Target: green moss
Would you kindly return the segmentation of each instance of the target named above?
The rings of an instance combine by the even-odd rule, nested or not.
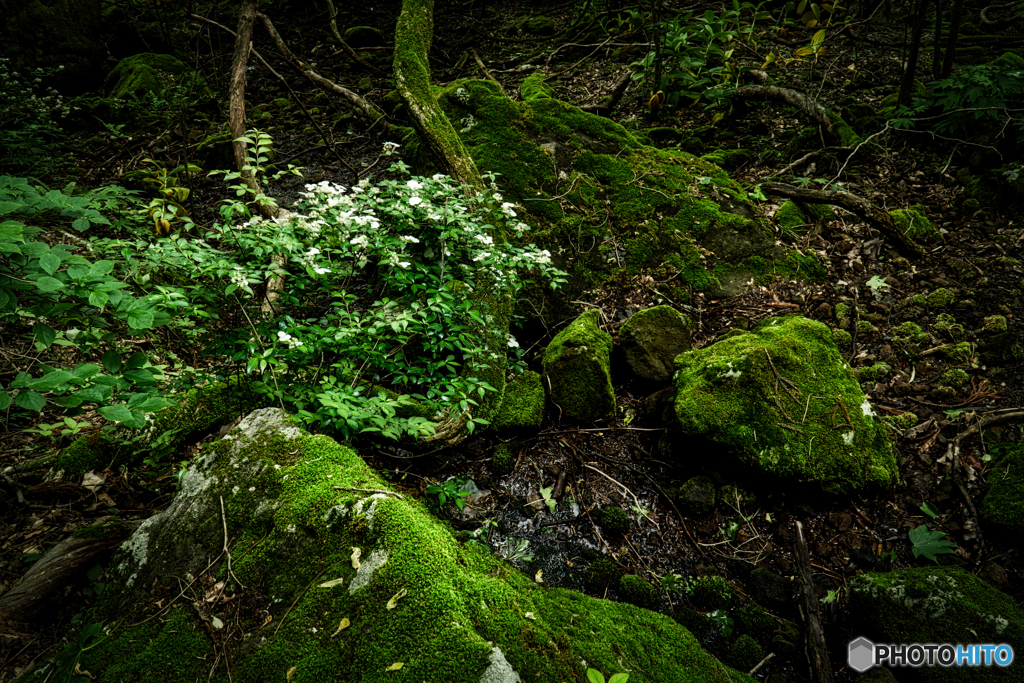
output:
[[[973,354],[973,345],[967,341],[949,345],[942,348],[942,355],[949,361],[961,365],[966,364],[970,361]]]
[[[900,643],[943,643],[947,642],[1006,643],[1019,652],[1024,645],[1024,614],[1011,599],[979,578],[956,567],[927,567],[879,574],[863,574],[850,579],[851,613],[857,616],[859,632],[875,642]],[[995,667],[923,667],[916,670],[921,680],[936,683],[967,683],[1011,680],[1006,671]]]
[[[763,607],[755,604],[746,604],[736,609],[732,615],[737,631],[741,634],[748,635],[760,641],[768,641],[776,627],[776,621],[766,611]]]
[[[686,481],[679,489],[677,496],[678,503],[681,509],[688,514],[695,516],[704,516],[711,512],[715,506],[716,494],[714,484],[706,476],[696,476]]]
[[[857,329],[859,334],[865,336],[874,334],[878,332],[878,328],[871,322],[866,320],[859,320],[857,323]]]
[[[968,198],[963,201],[961,206],[963,211],[968,214],[973,214],[978,211],[981,207],[981,202],[976,198]]]
[[[614,562],[605,558],[599,558],[590,564],[585,574],[585,583],[593,591],[603,591],[610,583],[614,582],[617,584],[618,579],[622,576],[622,572]]]
[[[730,609],[739,603],[739,594],[722,576],[698,576],[694,582],[691,597],[693,604],[704,610],[711,611],[719,609]]]
[[[919,207],[913,207],[905,209],[897,209],[890,212],[897,229],[912,240],[923,241],[931,240],[939,236],[939,232]]]
[[[1021,56],[1011,51],[1006,51],[989,63],[995,66],[1000,66],[1013,71],[1024,71],[1024,57]]]
[[[614,412],[615,398],[611,383],[609,363],[613,340],[609,334],[599,329],[600,310],[590,309],[581,315],[555,337],[545,350],[543,358],[544,373],[550,381],[551,398],[567,418],[584,422],[607,418]]]
[[[553,36],[556,32],[555,22],[552,18],[545,16],[529,16],[520,21],[519,26],[523,31],[543,36]]]
[[[1007,320],[1005,316],[1001,315],[985,316],[983,323],[983,330],[988,333],[1004,333],[1007,329]]]
[[[151,93],[162,93],[167,86],[180,80],[186,73],[187,69],[183,63],[174,56],[166,54],[142,53],[122,59],[108,75],[106,81],[107,85],[111,90],[111,96],[117,99],[124,99],[134,95],[141,96]]]
[[[507,444],[500,444],[494,451],[492,455],[491,467],[494,472],[500,475],[509,473],[513,470],[516,460],[516,458],[511,449]]]
[[[956,389],[961,389],[967,385],[970,380],[970,376],[965,370],[958,368],[947,370],[941,377],[941,383]]]
[[[856,371],[858,381],[863,382],[877,382],[889,375],[892,371],[891,366],[884,362],[879,362],[871,366],[858,368]]]
[[[735,170],[746,164],[750,163],[754,159],[754,155],[750,150],[742,149],[717,149],[703,155],[701,158],[706,161],[727,170]]]
[[[990,478],[991,486],[984,498],[979,511],[984,521],[1018,537],[1024,532],[1024,443],[1020,443],[996,463],[993,471],[999,475]]]
[[[942,308],[950,306],[955,300],[955,295],[949,288],[938,288],[929,293],[926,298],[927,306],[934,308]]]
[[[636,375],[643,379],[654,382],[669,382],[674,371],[673,362],[676,355],[691,348],[693,322],[670,306],[662,305],[640,311],[628,319],[619,330],[619,342],[628,363]]]
[[[624,601],[642,607],[654,605],[658,598],[658,590],[649,582],[635,575],[625,575],[619,581],[618,589]]]
[[[515,431],[539,428],[543,421],[546,400],[541,376],[533,371],[526,371],[507,384],[500,408],[492,423],[492,427],[499,431]]]
[[[896,415],[886,415],[881,418],[884,423],[889,425],[901,432],[914,426],[919,422],[919,418],[915,413],[907,411]]]
[[[617,506],[607,506],[601,510],[599,523],[602,529],[611,534],[618,535],[626,533],[632,525],[632,521],[627,513]]]
[[[748,468],[817,487],[828,493],[843,494],[868,485],[893,486],[899,478],[891,442],[832,340],[832,331],[821,323],[795,316],[766,320],[749,333],[741,332],[696,351],[681,354],[676,360],[675,426],[683,436],[703,438],[729,453]],[[776,390],[782,379],[792,390]]]
[[[957,342],[961,341],[965,338],[966,334],[965,328],[961,324],[957,323],[955,319],[951,314],[945,313],[941,313],[937,315],[933,328],[936,335]]]
[[[741,670],[750,670],[760,662],[763,656],[763,651],[761,647],[754,638],[748,635],[741,635],[730,647],[726,660],[731,665]]]
[[[554,96],[553,91],[550,86],[546,83],[544,74],[538,72],[530,75],[523,82],[520,88],[521,95],[524,101],[530,101],[542,98],[550,98]]]
[[[748,508],[757,504],[757,498],[754,493],[736,484],[725,484],[718,492],[717,499],[728,510],[734,510],[738,507],[741,512]]]
[[[832,328],[832,335],[834,343],[840,348],[850,348],[852,344],[852,334],[848,331],[844,329]]]

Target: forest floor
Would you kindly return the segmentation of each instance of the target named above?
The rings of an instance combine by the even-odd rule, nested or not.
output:
[[[751,284],[743,295],[726,301],[697,296],[687,305],[696,325],[694,347],[706,346],[731,328],[748,328],[770,316],[798,313],[837,327],[836,305],[867,306],[877,332],[859,334],[845,354],[855,369],[886,361],[893,372],[866,387],[872,405],[885,414],[916,413],[919,425],[897,437],[901,482],[894,490],[841,500],[811,499],[795,491],[762,492],[745,505],[724,500],[706,517],[680,519],[665,494],[695,474],[707,474],[716,484],[743,483],[712,459],[682,474],[653,456],[662,424],[646,409],[644,390],[628,383],[616,387],[620,408],[616,422],[582,427],[559,423],[557,411],[549,414],[540,434],[511,441],[517,464],[511,474],[497,475],[490,469],[490,453],[500,440],[485,434],[452,451],[417,460],[394,448],[369,446],[360,451],[404,491],[425,494],[426,484],[464,475],[491,494],[476,518],[445,510],[456,530],[476,530],[487,519],[487,541],[496,549],[529,537],[534,561],[516,565],[552,584],[588,590],[583,573],[594,550],[606,553],[625,571],[653,580],[672,574],[721,574],[740,588],[754,566],[793,577],[796,519],[807,531],[837,681],[853,680],[845,664],[846,643],[858,636],[846,607],[848,578],[861,571],[927,565],[912,554],[906,531],[925,523],[948,534],[960,549],[940,559],[981,575],[1020,603],[1024,600],[1024,574],[1015,541],[990,533],[975,516],[990,480],[1000,474],[988,456],[1021,437],[1021,422],[1001,424],[963,441],[964,491],[937,461],[956,438],[982,419],[1024,407],[1024,371],[1018,366],[969,362],[970,383],[954,393],[941,388],[939,378],[954,366],[938,354],[909,356],[901,351],[889,329],[908,320],[934,331],[937,312],[900,303],[944,286],[956,291],[958,301],[948,309],[971,342],[981,335],[985,317],[1004,314],[1018,330],[1024,305],[1009,294],[1021,288],[1024,271],[1007,256],[1021,256],[1024,227],[993,206],[968,216],[958,210],[963,146],[923,134],[888,132],[844,164],[825,154],[798,165],[779,177],[835,177],[850,190],[887,209],[921,206],[942,234],[911,267],[899,267],[892,248],[855,216],[843,213],[801,236],[775,227],[772,217],[781,202],[761,201],[759,209],[780,240],[817,253],[828,270],[823,282],[780,281]],[[498,12],[478,16],[446,11],[439,2],[433,64],[435,83],[480,76],[473,59],[463,57],[470,45],[510,95],[534,68],[560,76],[549,81],[559,99],[581,106],[600,103],[647,47],[643,31],[620,33],[610,46],[587,40],[577,46],[509,31],[521,7],[497,3]],[[92,487],[20,478],[29,505],[8,501],[0,519],[0,594],[14,585],[34,560],[72,532],[116,511],[123,517],[143,519],[165,507],[175,492],[173,471],[107,473],[101,486]],[[712,114],[694,106],[650,117],[641,84],[633,84],[610,117],[640,126],[699,130],[708,148],[751,150],[752,160],[731,172],[745,186],[778,174],[797,157],[776,155],[805,123],[791,108],[756,103],[708,128]],[[832,41],[809,82],[806,64],[771,72],[781,84],[811,92],[823,105],[837,108],[851,94],[872,102],[898,89],[900,33],[877,23],[874,31]],[[196,139],[180,131],[155,129],[93,135],[86,150],[83,135],[68,137],[66,151],[79,159],[50,183],[57,188],[71,180],[93,187],[117,182],[155,152],[185,160],[196,147]],[[44,617],[29,625],[0,627],[0,683],[28,665],[49,658],[72,636],[102,577],[102,566],[65,589]],[[600,307],[612,334],[629,313],[665,301],[652,279],[640,276],[628,292],[591,292],[586,304]],[[343,159],[358,170],[375,163],[381,143],[353,118],[334,126]],[[309,55],[332,44],[322,15],[278,20],[294,51]],[[523,511],[522,503],[566,472],[576,509],[551,516]],[[610,503],[647,510],[624,538],[603,539],[589,512]],[[299,118],[268,123],[282,155],[315,147],[318,135]],[[9,433],[0,447],[0,469],[53,450],[45,438]],[[800,650],[767,662],[756,674],[759,680],[808,680]],[[301,158],[308,179],[352,183],[350,173],[331,158],[308,155]],[[389,89],[377,75],[338,65],[331,77],[349,87],[368,77],[367,97],[379,102]],[[260,105],[288,95],[258,66],[249,77],[248,100]],[[195,181],[194,216],[208,221],[224,189],[218,181]],[[343,104],[329,105],[272,58],[308,106],[322,106],[325,123],[346,110]],[[559,33],[574,21],[565,6],[550,15]],[[870,71],[872,86],[845,87],[856,70]],[[687,596],[662,592],[664,609],[685,605]],[[778,619],[800,622],[792,607],[772,610]],[[714,654],[722,654],[728,640],[720,637],[705,643]],[[269,58],[274,47],[257,33],[257,48]],[[889,285],[875,290],[865,284],[875,275]],[[199,448],[195,443],[175,461],[188,460]],[[952,341],[932,332],[932,347]],[[225,53],[202,55],[223,66]],[[925,502],[938,511],[934,520],[921,509]],[[777,42],[772,49],[792,52],[794,46]],[[615,598],[615,588],[589,591]],[[391,16],[377,19],[387,35]]]

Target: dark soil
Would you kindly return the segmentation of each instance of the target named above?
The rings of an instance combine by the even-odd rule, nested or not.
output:
[[[789,581],[789,599],[766,606],[779,624],[797,623],[793,522],[801,520],[807,532],[834,670],[840,681],[853,680],[845,664],[846,643],[859,635],[846,606],[848,578],[860,572],[927,565],[912,555],[906,531],[923,523],[947,533],[960,549],[939,559],[983,576],[1020,603],[1024,598],[1024,577],[1015,539],[1000,537],[975,517],[1000,446],[1021,439],[1021,421],[998,423],[966,440],[954,470],[937,462],[954,439],[973,424],[1024,406],[1024,370],[1010,359],[972,358],[968,384],[951,391],[939,379],[954,366],[929,349],[955,340],[933,332],[929,343],[908,352],[890,332],[908,320],[931,332],[939,312],[953,314],[967,341],[984,339],[985,317],[1002,314],[1020,335],[1023,226],[999,205],[963,213],[958,170],[968,167],[967,145],[923,135],[888,133],[844,163],[826,152],[786,171],[779,179],[833,177],[851,191],[889,209],[919,205],[942,233],[921,259],[908,263],[862,222],[844,212],[800,235],[777,229],[778,239],[820,255],[829,272],[822,283],[764,279],[733,300],[670,301],[653,278],[642,273],[625,288],[590,293],[586,303],[599,307],[612,334],[631,313],[657,303],[675,303],[696,322],[695,347],[707,345],[732,328],[748,329],[767,317],[799,313],[836,328],[839,303],[858,311],[847,324],[870,321],[875,330],[860,330],[844,352],[855,369],[886,361],[893,372],[864,386],[873,405],[886,414],[916,413],[919,424],[897,438],[902,483],[893,491],[874,491],[852,500],[819,499],[797,490],[757,491],[757,482],[744,482],[713,452],[692,452],[684,469],[657,458],[657,442],[663,428],[652,392],[617,373],[618,416],[609,424],[579,426],[561,423],[553,407],[541,432],[508,441],[516,460],[510,474],[496,474],[490,455],[501,439],[485,435],[449,452],[418,458],[387,445],[357,444],[366,457],[405,492],[424,494],[427,484],[462,475],[484,490],[465,511],[443,509],[456,532],[490,546],[540,582],[618,599],[616,581],[595,582],[588,570],[596,557],[610,558],[622,573],[638,575],[657,585],[667,576],[721,575],[748,598],[750,571],[767,568]],[[623,28],[604,46],[569,3],[554,8],[514,3],[439,3],[432,65],[437,83],[481,75],[468,51],[472,47],[510,95],[535,68],[551,74],[556,96],[577,105],[599,104],[647,46],[652,34]],[[16,476],[27,502],[5,501],[0,536],[0,594],[13,587],[33,561],[75,530],[112,514],[143,519],[164,508],[175,492],[172,470],[107,472],[87,487]],[[752,160],[733,171],[733,178],[748,184],[775,175],[806,152],[786,147],[805,123],[792,108],[755,103],[711,127],[711,115],[697,106],[651,116],[641,84],[633,84],[610,116],[640,128],[673,127],[680,132],[673,145],[695,130],[706,148],[749,148]],[[839,109],[847,96],[874,101],[898,89],[901,34],[878,21],[861,28],[860,38],[836,37],[809,82],[806,63],[772,71],[779,83],[810,92],[825,105]],[[146,157],[158,155],[170,166],[189,159],[210,130],[184,120],[165,129],[70,134],[62,146],[74,163],[54,173],[49,185],[59,188],[71,180],[93,187],[120,181]],[[101,567],[65,589],[37,621],[29,624],[0,624],[0,683],[65,646],[102,582]],[[280,155],[303,165],[306,183],[327,179],[351,185],[352,174],[333,154],[318,149],[319,136],[295,105],[270,108],[288,92],[258,64],[250,73],[247,100],[274,113],[262,125],[274,135]],[[325,97],[282,62],[259,29],[255,44],[335,137],[333,145],[347,164],[374,179],[382,140],[341,102]],[[274,16],[287,41],[328,76],[379,103],[390,90],[386,80],[336,55],[324,12],[310,6]],[[735,483],[756,493],[754,501],[723,500],[706,516],[679,516],[674,495],[684,481],[701,473],[719,486]],[[0,465],[9,477],[15,464],[52,451],[52,441],[9,431],[0,450]],[[760,680],[809,681],[802,647],[768,661],[755,675]],[[342,7],[338,25],[373,24],[390,36],[398,7],[388,2],[373,10]],[[225,78],[231,39],[218,37],[195,51],[214,83]],[[192,208],[197,222],[211,221],[224,185],[195,177]],[[597,515],[612,504],[631,514],[631,529],[621,534],[603,534]],[[543,13],[554,18],[557,38],[516,32],[517,18]],[[904,303],[943,286],[955,292],[956,302],[942,310]],[[688,593],[661,591],[655,609],[693,609]],[[789,54],[813,32],[801,29],[782,42],[763,35],[777,53]],[[538,492],[562,481],[565,490],[553,515]],[[717,629],[702,636],[707,647],[720,657],[730,641]],[[359,53],[386,72],[391,50],[367,49]],[[5,340],[5,359],[30,351],[27,341]],[[532,362],[557,327],[535,335]],[[532,562],[514,558],[518,539],[527,539]],[[781,201],[759,204],[768,224]],[[876,275],[889,286],[874,291],[867,281]],[[293,196],[287,183],[278,190],[283,205]],[[927,501],[940,512],[933,520],[921,510]],[[175,460],[186,461],[198,451],[193,444]],[[590,27],[610,17],[602,11]]]

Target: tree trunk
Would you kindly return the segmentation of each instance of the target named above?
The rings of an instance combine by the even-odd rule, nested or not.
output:
[[[237,140],[245,134],[245,96],[247,60],[250,50],[258,0],[243,0],[240,8],[232,64],[232,68],[229,87],[229,129],[232,137],[235,166],[242,174],[242,178],[254,192],[259,193],[259,186],[252,172],[243,170],[246,165],[246,144]]]
[[[0,622],[26,621],[36,614],[46,603],[47,598],[70,582],[104,553],[119,546],[142,522],[125,523],[104,523],[86,530],[98,532],[80,536],[73,536],[66,539],[50,550],[28,570],[19,583],[0,598]]]
[[[759,185],[763,192],[813,204],[828,204],[838,206],[853,213],[880,231],[887,239],[904,256],[911,258],[920,257],[924,252],[922,248],[898,230],[890,214],[863,198],[846,192],[819,190],[798,187],[781,183],[770,182]]]
[[[916,0],[914,4],[914,20],[910,44],[902,77],[898,103],[903,106],[910,106],[915,79],[916,69],[925,22],[928,0]]]
[[[484,189],[485,185],[473,160],[435,98],[431,85],[428,58],[432,38],[433,0],[403,0],[402,9],[396,25],[394,67],[396,88],[405,104],[415,129],[434,157],[451,176],[470,188]],[[475,417],[491,417],[500,405],[504,392],[508,326],[511,303],[508,294],[498,294],[483,281],[471,295],[476,303],[485,307],[493,319],[490,326],[474,325],[470,331],[479,337],[491,353],[480,378],[496,389],[480,399],[479,405],[460,415],[447,414],[439,423],[434,434],[421,440],[421,444],[437,448],[454,445],[467,436],[466,424],[471,414]],[[492,235],[496,243],[504,240],[504,235],[497,233]]]
[[[945,79],[950,76],[955,56],[955,50],[962,18],[963,10],[963,0],[954,0],[954,4],[952,10],[945,54],[939,78]]]
[[[406,107],[416,131],[436,159],[448,170],[450,175],[466,185],[483,189],[484,184],[475,164],[463,145],[456,131],[440,108],[431,87],[428,55],[432,41],[433,23],[433,0],[404,0],[395,33],[394,75],[397,90]]]

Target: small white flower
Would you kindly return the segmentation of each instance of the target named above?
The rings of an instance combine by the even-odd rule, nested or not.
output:
[[[401,242],[408,243],[419,243],[420,241],[419,239],[413,236],[400,236],[399,238]]]
[[[331,269],[323,267],[314,267],[313,269],[316,274],[320,274],[320,275],[332,272]]]
[[[315,247],[311,247],[306,253],[307,256],[313,256],[317,255],[321,253],[319,249]]]
[[[278,331],[277,334],[278,337],[281,342],[289,342],[293,340],[293,337],[285,331]]]
[[[495,192],[493,195],[493,199],[496,201],[500,202],[503,200],[503,196],[499,193]]]
[[[423,185],[418,180],[412,179],[406,183],[409,188],[413,190],[417,190],[422,189]]]
[[[479,235],[479,234],[475,236],[476,239],[485,245],[493,245],[493,237],[486,235]]]
[[[433,180],[439,182],[444,180],[448,177],[443,174],[434,174],[432,177]]]
[[[418,196],[411,196],[408,201],[410,205],[415,206],[421,204],[423,200]]]
[[[403,268],[407,268],[411,265],[410,262],[408,262],[402,261],[404,262],[399,262],[398,265]]]
[[[511,334],[507,343],[509,348],[519,348],[519,345],[517,341]]]
[[[490,257],[492,255],[488,252],[482,252],[472,259],[474,262],[478,262],[485,259]]]

